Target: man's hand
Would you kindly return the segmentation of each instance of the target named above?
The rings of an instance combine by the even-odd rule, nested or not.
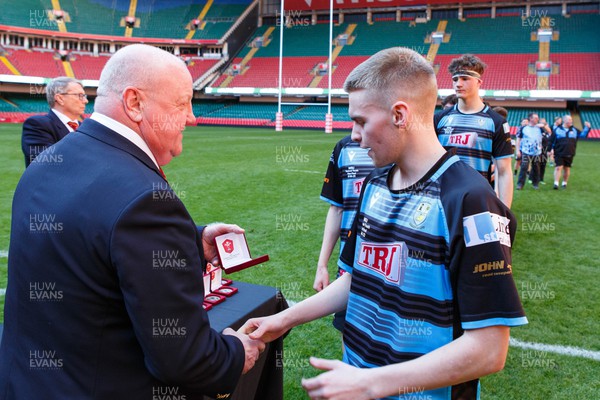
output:
[[[216,266],[221,266],[217,254],[217,250],[214,241],[215,237],[228,233],[243,233],[246,231],[237,225],[220,223],[208,224],[203,230],[202,235],[202,240],[205,259],[209,262]]]
[[[302,386],[307,392],[311,399],[327,399],[340,400],[344,399],[359,400],[366,400],[376,397],[371,391],[370,381],[367,376],[368,372],[367,370],[354,367],[337,360],[328,360],[311,357],[310,362],[312,366],[326,372],[314,378],[308,379],[302,379]]]
[[[267,317],[255,318],[249,320],[237,331],[243,334],[247,334],[251,339],[260,340],[266,343],[272,342],[286,333],[290,329],[283,323],[283,319],[278,313]]]
[[[329,274],[327,268],[327,266],[318,266],[316,271],[315,278],[313,286],[313,289],[318,292],[319,292],[329,285]]]
[[[229,335],[236,336],[242,343],[244,347],[245,355],[245,361],[243,370],[242,374],[246,373],[254,366],[260,355],[264,351],[265,347],[265,343],[263,341],[250,339],[247,335],[237,332],[230,328],[226,328],[223,332],[224,335]]]
[[[591,123],[589,121],[585,121],[584,124],[585,127],[590,128],[591,128]]]

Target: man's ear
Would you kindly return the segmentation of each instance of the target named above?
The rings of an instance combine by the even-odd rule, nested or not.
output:
[[[395,126],[399,128],[403,128],[406,126],[408,118],[408,104],[402,101],[398,101],[393,104],[391,108],[392,116],[392,122]]]
[[[122,97],[123,101],[124,110],[127,115],[132,121],[137,122],[141,122],[143,117],[143,103],[141,97],[141,92],[137,88],[133,87],[128,87],[124,89]]]

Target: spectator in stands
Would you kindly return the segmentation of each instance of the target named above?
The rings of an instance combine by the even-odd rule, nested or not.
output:
[[[77,132],[54,145],[55,151],[62,156],[62,162],[50,168],[37,161],[26,169],[16,189],[13,202],[8,281],[5,303],[5,324],[0,351],[0,391],[3,399],[151,399],[160,388],[172,387],[178,398],[229,398],[241,375],[252,367],[264,345],[228,328],[222,334],[211,329],[204,304],[203,271],[206,261],[219,263],[213,239],[224,232],[244,232],[237,225],[213,224],[198,229],[185,207],[170,187],[161,168],[182,152],[182,132],[186,123],[195,123],[191,102],[193,94],[191,75],[183,63],[170,53],[148,45],[134,44],[120,49],[109,59],[101,73],[93,115],[82,123]]]
[[[475,169],[489,181],[489,166],[495,158],[498,175],[497,185],[499,198],[510,208],[513,196],[512,153],[510,137],[510,129],[507,121],[483,102],[479,95],[482,79],[486,66],[480,59],[471,54],[465,54],[459,58],[453,59],[448,67],[459,102],[454,107],[443,110],[435,115],[434,121],[439,140],[446,149],[455,148],[458,156],[464,161]]]
[[[81,82],[73,78],[67,77],[59,77],[51,80],[46,87],[46,95],[48,104],[51,110],[45,115],[30,116],[24,123],[22,130],[22,148],[25,158],[26,167],[43,151],[63,138],[69,133],[77,129],[79,123],[79,119],[83,114],[88,101]]]
[[[355,68],[346,79],[344,89],[349,95],[349,114],[354,123],[352,138],[366,148],[376,167],[363,184],[358,211],[340,260],[347,272],[319,293],[273,316],[249,320],[241,329],[255,339],[274,340],[293,327],[343,309],[348,310],[344,331],[344,362],[311,358],[310,363],[325,373],[301,383],[311,399],[347,399],[409,398],[412,391],[427,399],[476,399],[479,393],[478,378],[502,369],[508,350],[510,327],[527,323],[511,273],[511,247],[516,227],[515,217],[478,173],[440,145],[432,122],[436,103],[437,84],[433,68],[423,56],[407,48],[391,48],[379,52]],[[495,267],[492,278],[488,270]]]
[[[447,96],[441,101],[442,109],[451,108],[458,102],[458,98],[457,98],[456,94],[451,94]]]
[[[555,161],[554,180],[554,189],[558,191],[562,171],[562,188],[566,189],[574,157],[576,153],[576,147],[578,138],[586,138],[591,128],[590,122],[585,121],[583,132],[573,126],[572,117],[567,114],[562,117],[563,124],[555,128],[550,140],[551,144],[551,151]]]
[[[540,164],[540,160],[542,156],[542,139],[544,130],[543,125],[539,123],[539,116],[535,113],[528,113],[528,125],[520,127],[517,136],[517,157],[521,159],[521,168],[518,179],[517,186],[517,190],[523,189],[528,173],[529,167],[531,167],[532,187],[537,190],[539,186],[540,175],[539,170]]]
[[[362,184],[365,178],[374,168],[373,163],[366,149],[361,148],[357,142],[352,141],[351,136],[349,135],[339,141],[334,148],[330,158],[320,197],[330,204],[329,210],[326,219],[323,238],[313,288],[318,292],[322,290],[329,285],[328,263],[339,236],[340,242],[340,254],[341,254],[355,215]],[[337,329],[343,332],[345,312],[335,313],[333,324]],[[342,276],[345,272],[342,268],[338,268],[337,277]]]

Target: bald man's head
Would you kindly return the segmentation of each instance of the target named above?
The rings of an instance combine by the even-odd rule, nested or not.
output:
[[[121,95],[124,89],[129,86],[133,86],[142,89],[151,89],[155,90],[166,89],[156,86],[156,80],[173,69],[187,70],[183,61],[172,54],[153,46],[138,44],[134,44],[122,48],[113,55],[106,64],[102,71],[97,92],[99,98],[113,94]]]

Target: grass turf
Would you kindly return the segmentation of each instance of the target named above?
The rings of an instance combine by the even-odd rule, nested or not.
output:
[[[236,223],[247,229],[247,237],[254,254],[269,253],[271,262],[230,276],[236,280],[279,287],[288,300],[299,301],[313,293],[312,286],[327,207],[319,198],[323,175],[333,146],[345,133],[326,134],[316,131],[286,131],[282,133],[261,129],[200,127],[186,129],[183,154],[165,168],[168,179],[198,224],[219,221]],[[600,263],[600,248],[594,239],[600,215],[597,199],[600,195],[599,142],[580,142],[568,190],[552,191],[552,167],[546,171],[546,185],[534,192],[529,185],[515,195],[513,207],[519,226],[513,252],[513,272],[530,322],[528,326],[512,329],[512,336],[523,341],[575,346],[600,352],[600,326],[594,300]],[[511,347],[505,369],[499,373],[482,379],[482,397],[486,399],[529,399],[598,398],[600,391],[600,365],[597,361]],[[341,340],[329,317],[294,329],[285,341],[285,399],[303,399],[307,397],[300,386],[301,378],[318,374],[306,361],[310,355],[328,358],[341,358]],[[8,250],[12,194],[24,167],[20,144],[21,125],[0,124],[0,154],[2,161],[2,179],[0,185],[0,251]],[[0,288],[6,288],[7,258],[0,258]],[[4,296],[0,296],[0,309],[3,313]],[[333,276],[334,259],[329,267]]]

